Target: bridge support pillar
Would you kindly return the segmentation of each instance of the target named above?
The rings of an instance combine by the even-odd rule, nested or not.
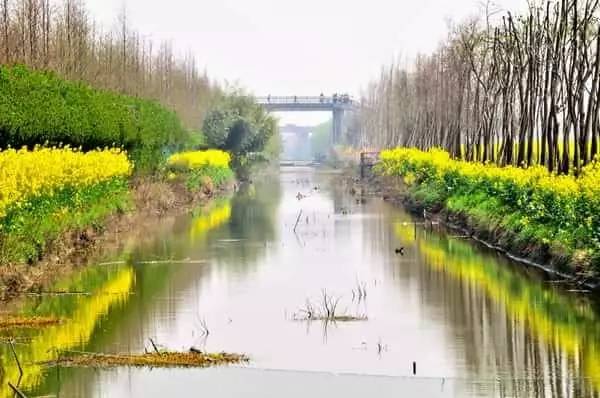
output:
[[[340,109],[334,109],[333,112],[332,138],[331,140],[333,146],[339,143],[342,135],[343,129],[343,122],[344,110]]]

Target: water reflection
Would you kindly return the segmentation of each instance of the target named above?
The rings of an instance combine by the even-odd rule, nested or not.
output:
[[[440,303],[446,307],[445,313],[453,324],[457,326],[457,336],[468,342],[464,347],[470,372],[478,379],[490,378],[493,374],[499,378],[498,389],[500,394],[528,397],[570,397],[597,396],[600,388],[600,358],[597,353],[600,340],[600,320],[594,303],[581,297],[570,296],[549,286],[544,280],[529,275],[501,258],[490,261],[491,255],[483,255],[481,250],[462,240],[420,230],[416,240],[413,226],[397,222],[395,229],[402,242],[413,244],[423,261],[435,273],[423,276],[437,293],[436,304]]]
[[[17,347],[29,367],[22,385],[32,395],[54,394],[63,397],[100,397],[186,395],[199,379],[208,395],[220,395],[223,382],[235,389],[232,380],[244,380],[270,391],[283,391],[284,381],[301,385],[318,379],[323,392],[333,382],[326,372],[396,376],[392,379],[348,379],[348,385],[390,385],[381,396],[420,391],[433,392],[427,396],[528,397],[574,397],[597,396],[600,388],[598,349],[600,334],[597,309],[593,301],[559,292],[536,273],[527,271],[458,237],[414,227],[410,215],[377,199],[353,196],[335,175],[307,170],[284,170],[280,176],[256,180],[229,198],[221,199],[188,215],[164,223],[118,255],[123,265],[92,267],[57,285],[57,290],[90,291],[93,296],[47,297],[21,303],[21,311],[43,315],[60,314],[66,321],[54,329],[24,332],[19,336],[32,338],[32,343]],[[186,350],[194,346],[210,351],[246,352],[251,358],[250,368],[294,371],[258,374],[252,369],[224,369],[200,371],[132,370],[97,371],[52,368],[46,371],[36,363],[56,357],[49,347],[99,352],[144,352],[150,338],[168,349]],[[347,314],[368,316],[367,322],[293,322],[292,317],[308,299],[319,300],[323,289],[340,299],[338,308]],[[17,375],[7,347],[2,346],[3,385]],[[398,246],[405,246],[405,256],[394,253]],[[351,388],[344,389],[344,396],[357,396]],[[202,337],[201,328],[210,328],[209,338]],[[412,375],[412,362],[418,362],[417,376]],[[367,296],[357,298],[359,285]],[[298,371],[325,372],[310,375]]]
[[[101,321],[113,308],[126,304],[133,281],[133,270],[127,266],[118,269],[102,268],[95,268],[84,271],[71,280],[58,283],[57,287],[65,288],[69,291],[81,291],[90,292],[92,296],[74,296],[48,297],[27,302],[20,311],[24,314],[33,314],[45,316],[55,316],[61,319],[61,324],[39,330],[26,330],[15,333],[4,332],[1,334],[19,341],[25,341],[15,345],[15,351],[23,368],[23,376],[20,378],[19,369],[8,345],[4,343],[0,348],[0,367],[2,371],[1,383],[5,387],[9,381],[26,391],[34,389],[44,380],[44,362],[55,360],[61,353],[84,347]],[[0,397],[9,397],[13,395],[8,389],[3,388]]]

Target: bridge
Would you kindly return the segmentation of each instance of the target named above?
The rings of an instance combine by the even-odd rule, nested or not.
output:
[[[361,106],[348,95],[336,95],[331,96],[269,96],[256,98],[256,102],[270,112],[323,111],[332,112],[333,118],[332,134],[331,138],[333,144],[338,143],[343,131],[343,121],[344,113],[348,111],[355,111]]]

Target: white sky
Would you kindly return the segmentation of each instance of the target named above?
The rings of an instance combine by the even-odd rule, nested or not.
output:
[[[426,53],[433,51],[447,33],[447,20],[459,21],[482,10],[479,0],[192,0],[126,0],[127,9],[132,26],[143,34],[158,40],[170,39],[180,52],[191,50],[212,78],[222,81],[237,82],[257,95],[315,95],[347,92],[356,96],[369,80],[377,75],[382,65],[388,65],[398,55],[410,58],[419,52]],[[87,4],[92,16],[106,26],[113,26],[125,0],[89,0]],[[500,7],[517,12],[526,6],[526,0],[494,0]],[[322,121],[327,115],[308,117],[301,115],[300,120]],[[301,123],[298,118],[284,115],[285,121]]]

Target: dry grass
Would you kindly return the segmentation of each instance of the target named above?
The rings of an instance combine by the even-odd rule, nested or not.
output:
[[[245,355],[239,354],[190,352],[186,353],[170,352],[160,352],[158,353],[148,353],[136,355],[118,355],[96,354],[89,353],[66,357],[61,358],[48,364],[49,365],[57,365],[65,367],[86,367],[101,368],[124,367],[204,367],[243,363],[249,360]]]
[[[23,328],[30,328],[45,327],[55,325],[60,323],[60,319],[52,317],[30,317],[16,316],[10,315],[8,316],[0,316],[0,330],[14,329]]]
[[[299,313],[295,313],[292,320],[301,321],[319,321],[344,322],[367,321],[368,317],[365,315],[359,315],[355,316],[346,314],[340,314],[338,310],[340,299],[328,294],[325,288],[322,292],[321,301],[316,308],[309,299],[306,300],[305,307],[299,310]],[[366,286],[364,290],[360,290],[361,300],[363,296],[366,298]]]

